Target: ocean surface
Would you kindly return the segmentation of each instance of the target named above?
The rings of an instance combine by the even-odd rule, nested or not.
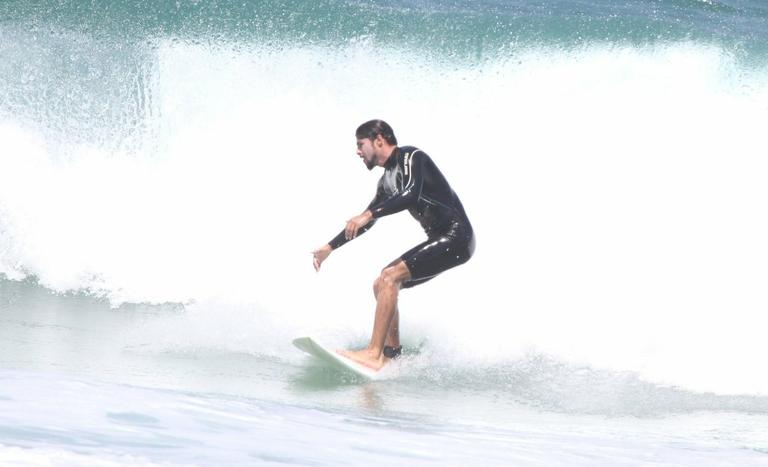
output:
[[[0,4],[0,466],[272,465],[768,466],[768,292],[768,148],[768,4],[763,0],[363,0],[175,0],[3,0]],[[354,128],[372,117],[391,122],[401,144],[417,145],[432,156],[460,196],[477,231],[477,251],[472,261],[400,296],[401,330],[406,355],[384,380],[368,384],[319,365],[290,345],[293,338],[308,334],[334,347],[359,347],[368,342],[375,303],[370,288],[380,269],[424,237],[418,226],[405,212],[381,220],[372,230],[332,254],[316,274],[309,253],[326,242],[371,201],[380,171],[368,172],[355,153]]]

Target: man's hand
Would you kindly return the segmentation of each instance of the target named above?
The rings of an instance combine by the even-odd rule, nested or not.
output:
[[[348,220],[345,231],[345,235],[347,240],[353,240],[357,235],[359,230],[370,222],[373,218],[372,214],[368,209],[365,212]]]
[[[327,244],[322,247],[312,252],[313,256],[313,264],[316,271],[319,271],[322,263],[330,254],[332,251],[331,245]]]

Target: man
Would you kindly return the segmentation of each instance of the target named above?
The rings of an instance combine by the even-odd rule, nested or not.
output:
[[[339,351],[345,356],[378,371],[391,359],[400,355],[398,298],[399,290],[424,283],[444,271],[468,261],[474,251],[475,243],[473,230],[459,199],[430,157],[421,150],[409,146],[399,147],[392,128],[383,120],[370,120],[356,129],[357,153],[370,171],[377,166],[386,169],[378,183],[376,195],[364,212],[348,220],[345,229],[327,244],[313,252],[314,268],[319,271],[321,265],[331,252],[369,229],[378,218],[406,210],[420,223],[429,238],[406,252],[386,267],[374,283],[374,293],[377,302],[372,336],[367,348],[357,351]]]

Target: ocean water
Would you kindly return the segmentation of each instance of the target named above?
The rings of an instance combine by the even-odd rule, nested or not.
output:
[[[768,6],[762,0],[514,1],[141,1],[7,0],[0,3],[0,465],[504,465],[523,466],[768,465],[768,375],[765,371],[768,265],[768,160],[764,127],[768,117]],[[462,199],[477,233],[478,248],[472,261],[400,296],[401,330],[406,356],[385,380],[367,384],[316,364],[289,343],[306,334],[338,347],[363,346],[370,334],[374,305],[371,286],[380,269],[424,236],[406,213],[384,218],[372,230],[333,254],[316,274],[309,253],[333,237],[372,197],[379,172],[367,172],[355,154],[353,129],[372,117],[391,122],[401,143],[418,145],[434,158]]]

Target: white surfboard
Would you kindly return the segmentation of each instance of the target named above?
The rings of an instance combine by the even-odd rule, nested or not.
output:
[[[318,358],[332,367],[354,373],[356,375],[369,380],[375,380],[379,378],[381,372],[367,367],[337,353],[335,350],[327,348],[309,337],[301,337],[293,340],[293,344],[298,348],[305,352]]]

